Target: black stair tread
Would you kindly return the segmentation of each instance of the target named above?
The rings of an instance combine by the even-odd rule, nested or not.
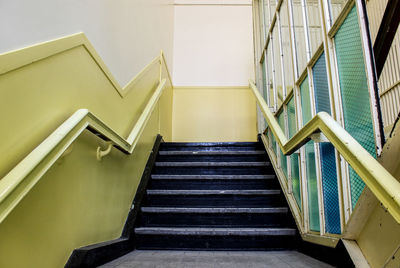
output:
[[[257,150],[255,151],[159,151],[160,156],[161,155],[265,155],[266,153],[265,151],[261,151]]]
[[[284,207],[279,207],[257,208],[233,208],[229,207],[223,208],[208,208],[186,207],[141,207],[141,211],[145,213],[266,213],[264,214],[271,213],[288,213],[288,208]]]
[[[279,190],[147,190],[147,194],[150,195],[278,195],[282,192]]]
[[[292,236],[296,235],[296,229],[292,228],[209,228],[199,227],[193,228],[181,227],[183,228],[175,227],[140,227],[135,229],[135,234],[148,235],[193,235],[200,236],[198,235],[217,236]]]
[[[223,179],[230,180],[244,180],[242,179],[257,180],[274,179],[277,177],[274,175],[179,175],[159,174],[152,174],[150,178],[160,180],[160,179],[171,180],[192,180],[196,179],[203,180],[219,180]]]
[[[184,147],[212,147],[219,146],[217,147],[226,146],[232,147],[232,146],[236,147],[247,146],[255,146],[259,145],[259,142],[163,142],[165,143],[161,143],[161,147],[175,147],[179,146]]]
[[[156,162],[155,165],[159,167],[251,167],[270,166],[270,162]]]

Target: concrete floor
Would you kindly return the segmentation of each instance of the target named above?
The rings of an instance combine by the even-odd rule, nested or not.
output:
[[[258,252],[237,252],[231,251],[227,252],[219,251],[211,252],[213,251],[142,251],[138,250],[124,256],[100,267],[107,268],[115,267],[120,268],[156,268],[160,267],[177,268],[203,268],[216,267],[237,268],[241,267],[250,268],[257,268],[261,267],[274,268],[329,268],[333,267],[296,251],[280,251]]]

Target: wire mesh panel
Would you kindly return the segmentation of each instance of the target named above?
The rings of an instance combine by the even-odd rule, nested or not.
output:
[[[267,79],[266,74],[267,76],[266,67],[266,58],[265,58],[262,64],[262,70],[263,86],[263,94],[264,100],[265,100],[267,104],[268,102],[268,91],[267,93],[268,88]]]
[[[311,107],[311,102],[309,88],[309,84],[308,75],[301,84],[300,86],[301,104],[302,114],[303,126],[307,124],[312,118]]]
[[[340,234],[341,230],[340,221],[339,198],[338,189],[336,164],[335,151],[333,145],[329,143],[319,143],[320,151],[320,156],[322,179],[322,185],[324,198],[325,224],[325,231],[329,233]],[[323,52],[313,68],[313,77],[315,101],[317,113],[323,111],[331,114],[331,110],[326,67],[325,54]]]
[[[307,180],[308,197],[309,205],[309,213],[310,229],[313,231],[320,231],[319,222],[318,192],[317,184],[317,180],[315,160],[315,154],[314,143],[311,141],[306,144],[305,149],[306,168]],[[304,125],[310,121],[312,117],[311,108],[311,102],[309,88],[309,81],[307,76],[300,86],[301,103],[303,124]]]
[[[301,190],[300,183],[299,160],[299,155],[298,153],[294,153],[290,156],[291,172],[291,178],[292,184],[293,194],[300,209],[301,209]],[[292,138],[295,134],[297,130],[296,127],[296,120],[295,105],[294,98],[292,97],[287,106],[288,116],[288,124],[289,138]]]
[[[314,141],[309,141],[305,146],[305,153],[306,165],[307,179],[308,201],[309,216],[309,220],[310,230],[315,231],[320,231],[320,223],[319,210],[318,197],[317,176],[315,160],[315,156]]]
[[[294,66],[296,67],[299,73],[302,73],[305,68],[307,64],[306,43],[304,28],[304,20],[302,6],[302,1],[300,0],[293,0],[292,2],[293,18],[293,23],[295,34],[296,57],[298,66]]]
[[[284,73],[286,90],[287,94],[292,90],[294,86],[293,71],[293,66],[291,50],[290,33],[289,24],[288,5],[287,0],[283,0],[280,10],[281,35],[282,41],[282,50],[284,66]]]
[[[342,24],[335,37],[335,41],[337,56],[339,76],[343,107],[344,121],[346,130],[372,155],[376,157],[375,147],[376,147],[373,128],[373,123],[371,115],[370,102],[362,46],[356,6],[354,6]],[[349,169],[352,202],[353,209],[356,204],[365,186],[365,184],[352,168]]]
[[[275,104],[274,99],[274,93],[273,89],[274,85],[274,81],[273,74],[274,76],[272,65],[272,53],[271,44],[269,43],[266,51],[267,59],[267,81],[269,93],[269,107],[274,107]]]
[[[282,152],[280,148],[280,159],[281,167],[284,173],[286,178],[288,177],[287,162],[287,158]],[[278,122],[282,130],[285,132],[285,127],[284,116],[284,112],[281,112],[278,116]]]

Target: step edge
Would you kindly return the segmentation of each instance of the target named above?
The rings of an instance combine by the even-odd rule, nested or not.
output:
[[[243,213],[254,214],[287,214],[289,210],[284,207],[260,208],[206,208],[186,207],[188,208],[182,207],[142,207],[141,210],[144,213],[182,213],[182,214],[186,213],[191,214],[189,213],[198,214],[202,213],[217,214],[239,214]]]
[[[296,229],[292,228],[203,228],[193,228],[181,227],[183,228],[175,227],[140,227],[135,229],[135,234],[146,235],[178,235],[215,236],[295,236],[297,231]]]
[[[148,195],[276,195],[281,194],[281,190],[273,189],[275,190],[156,190],[148,189],[147,192]]]

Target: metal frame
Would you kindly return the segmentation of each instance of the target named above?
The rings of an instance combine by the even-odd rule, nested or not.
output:
[[[343,7],[333,23],[332,19],[333,13],[329,0],[318,0],[322,39],[322,43],[313,54],[311,46],[307,5],[307,0],[300,0],[303,25],[307,64],[304,70],[299,70],[297,54],[299,49],[296,45],[296,37],[293,13],[293,0],[276,0],[276,10],[271,10],[271,0],[257,0],[253,0],[263,5],[264,13],[263,17],[264,25],[267,19],[266,12],[268,12],[269,26],[265,30],[265,42],[259,63],[265,62],[265,74],[267,82],[267,90],[269,95],[271,86],[269,81],[273,82],[272,88],[274,104],[268,103],[275,117],[283,111],[285,120],[285,137],[288,137],[288,118],[287,105],[291,98],[295,99],[297,129],[303,126],[301,109],[300,86],[304,79],[308,76],[312,116],[316,117],[313,74],[313,67],[323,52],[325,52],[325,57],[332,117],[344,128],[344,121],[339,78],[334,37],[354,5],[356,4],[360,14],[362,0],[347,0],[343,2]],[[335,149],[341,230],[343,230],[352,212],[349,170],[347,162],[343,156]],[[306,233],[316,233],[309,230],[307,175],[304,148],[300,148],[300,174],[302,207],[301,211],[303,228]],[[314,147],[317,172],[317,182],[320,213],[320,235],[337,236],[334,234],[325,234],[325,218],[321,166],[321,158],[319,146],[315,143]],[[373,74],[374,70],[370,68],[371,63],[371,49],[368,50],[368,33],[365,22],[359,15],[360,32],[362,39],[366,70],[367,75]],[[282,39],[281,9],[283,4],[287,5],[287,12],[290,41],[291,51],[288,55],[284,54]],[[293,63],[293,72],[288,75],[293,75],[294,86],[292,90],[286,93],[287,75],[285,71],[285,66],[288,59]],[[373,114],[375,141],[379,145],[380,133],[376,134],[380,128],[375,119],[376,114],[376,100],[372,105],[371,110]],[[282,76],[282,103],[278,105],[277,74]],[[288,180],[288,192],[292,194],[291,183],[291,159],[287,156]],[[281,74],[277,73],[277,59],[281,64],[280,69]],[[373,81],[369,78],[368,85],[370,92],[373,85]],[[277,153],[277,166],[281,166],[279,153]],[[277,152],[279,152],[279,137],[274,136],[277,141]],[[271,96],[266,96],[269,102]],[[279,44],[279,48],[274,47]]]

